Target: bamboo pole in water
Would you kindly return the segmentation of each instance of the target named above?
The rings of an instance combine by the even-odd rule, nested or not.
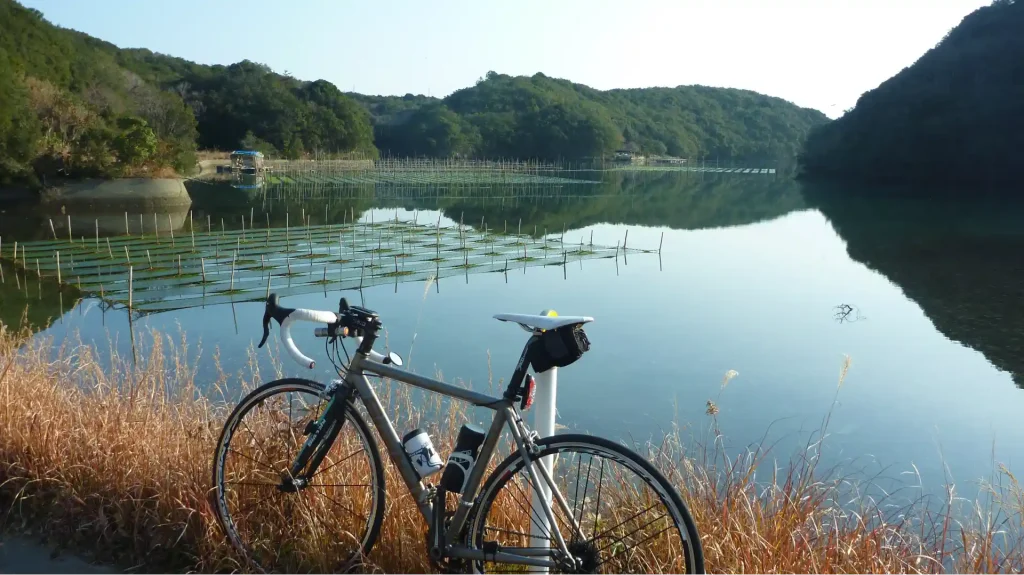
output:
[[[202,280],[204,284],[207,282],[205,264],[205,258],[201,258],[201,266]]]
[[[49,223],[54,240],[58,240],[55,230],[52,220],[52,218],[49,218]]]
[[[129,212],[125,211],[125,222],[126,236],[130,236],[129,226],[128,219],[128,213]]]
[[[128,305],[129,313],[132,308],[133,300],[133,267],[129,266],[129,276]]]
[[[60,256],[59,251],[55,251],[56,263],[56,268],[57,272],[58,284],[62,284],[61,272],[60,261]]]
[[[67,215],[68,235],[69,239],[69,243],[73,243],[72,231],[71,224],[71,219],[70,214]]]

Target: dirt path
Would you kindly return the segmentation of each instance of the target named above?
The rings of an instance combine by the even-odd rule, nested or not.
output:
[[[0,540],[0,573],[74,573],[103,574],[116,573],[119,571],[107,566],[95,565],[73,555],[67,554],[57,554],[49,547],[27,538],[4,536]]]

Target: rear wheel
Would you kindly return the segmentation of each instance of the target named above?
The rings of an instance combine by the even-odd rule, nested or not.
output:
[[[569,514],[553,500],[551,506],[559,532],[573,557],[550,571],[568,573],[702,573],[704,569],[702,549],[693,520],[679,494],[651,464],[629,449],[604,439],[583,435],[560,435],[538,440],[539,459],[554,463],[553,482],[567,504]],[[538,500],[523,459],[517,451],[500,464],[489,477],[476,501],[465,544],[480,550],[493,549],[496,542],[499,550],[537,557],[545,554],[544,549],[557,549],[557,539]],[[526,572],[532,568],[510,563],[478,562],[473,566],[477,572]]]
[[[268,571],[301,571],[324,572],[350,568],[369,552],[378,535],[384,511],[384,472],[376,442],[365,422],[351,404],[345,405],[344,420],[332,423],[341,426],[314,476],[293,478],[288,471],[328,401],[322,384],[304,379],[283,379],[260,386],[244,398],[227,420],[217,446],[213,471],[217,518],[236,549],[257,568]]]

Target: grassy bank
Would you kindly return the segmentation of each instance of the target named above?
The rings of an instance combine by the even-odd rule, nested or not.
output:
[[[241,568],[219,529],[209,502],[210,468],[215,439],[237,393],[225,394],[225,402],[200,395],[194,383],[197,349],[181,337],[145,333],[137,362],[118,356],[99,358],[89,345],[68,345],[54,350],[52,343],[0,326],[0,505],[5,528],[43,533],[54,543],[94,553],[96,559],[148,571],[221,571]],[[999,474],[992,504],[957,503],[952,486],[944,506],[894,505],[893,501],[851,496],[848,479],[818,469],[815,446],[780,467],[767,446],[731,460],[719,446],[715,404],[709,400],[706,447],[682,441],[676,433],[653,445],[639,445],[682,490],[701,531],[709,572],[1019,572],[1024,569],[1022,511],[1024,493],[1010,473]],[[389,507],[380,539],[368,560],[383,572],[420,572],[429,570],[424,550],[425,530],[412,501],[398,489],[402,483],[388,463]],[[384,386],[384,400],[400,417],[404,429],[422,417],[439,425],[426,427],[445,454],[453,437],[438,430],[454,428],[465,415],[438,403],[413,407],[405,396]],[[246,389],[277,376],[262,374],[253,361],[250,374],[221,376],[217,389],[227,389],[240,376]]]

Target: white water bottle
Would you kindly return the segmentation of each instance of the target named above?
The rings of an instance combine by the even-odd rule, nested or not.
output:
[[[417,428],[407,433],[403,438],[402,443],[407,456],[421,479],[428,477],[440,471],[444,464],[436,451],[429,436],[424,430]]]

